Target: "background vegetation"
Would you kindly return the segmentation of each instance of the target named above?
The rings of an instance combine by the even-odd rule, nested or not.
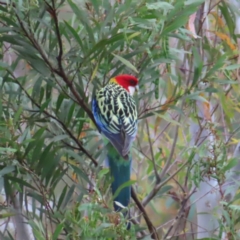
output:
[[[240,48],[238,23],[240,11],[236,1],[213,1],[191,0],[147,1],[141,0],[111,1],[107,0],[69,1],[30,0],[26,1],[0,1],[0,39],[2,59],[0,63],[0,139],[1,239],[137,239],[197,239],[198,225],[194,203],[190,200],[204,179],[214,179],[221,186],[217,190],[220,194],[213,216],[219,222],[219,228],[212,233],[212,239],[221,239],[223,231],[229,239],[239,239],[237,220],[240,208],[231,200],[223,209],[224,193],[221,189],[226,177],[226,172],[239,162],[234,157],[232,144],[237,144],[239,137],[239,109],[240,91],[239,52]],[[133,199],[130,207],[133,225],[130,231],[126,230],[123,216],[113,212],[109,173],[104,164],[105,154],[103,141],[94,124],[90,104],[95,91],[106,84],[111,77],[121,73],[128,73],[138,76],[140,83],[140,92],[135,96],[139,114],[139,132],[133,148],[134,161],[132,177]],[[208,131],[204,138],[196,137],[196,132]],[[240,194],[232,200],[238,201]]]

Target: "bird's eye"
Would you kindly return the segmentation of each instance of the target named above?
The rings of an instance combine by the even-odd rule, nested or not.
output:
[[[129,84],[132,86],[136,86],[136,84],[137,84],[135,80],[129,80]]]

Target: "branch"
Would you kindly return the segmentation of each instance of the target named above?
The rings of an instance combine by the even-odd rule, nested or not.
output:
[[[190,194],[189,196],[188,196],[182,200],[181,205],[181,207],[171,226],[168,229],[168,230],[163,239],[167,239],[167,238],[174,226],[176,222],[181,220],[181,218],[183,218],[185,214],[185,205],[186,205],[188,201],[191,196]]]
[[[70,90],[77,101],[77,102],[83,109],[88,115],[89,117],[94,123],[96,126],[96,123],[92,113],[84,101],[79,95],[75,89],[73,84],[68,78],[65,72],[64,71],[62,64],[62,57],[63,51],[62,42],[60,34],[57,16],[56,11],[56,9],[53,9],[49,4],[45,2],[48,8],[48,11],[54,19],[57,36],[59,48],[59,53],[57,57],[58,67],[58,69],[52,66],[46,55],[43,51],[35,38],[33,33],[30,34],[26,29],[22,21],[16,12],[15,13],[17,19],[25,35],[29,40],[32,44],[33,46],[39,53],[42,58],[48,66],[52,72],[56,74],[63,79],[63,80]]]
[[[26,220],[22,214],[22,212],[20,204],[18,197],[19,194],[17,192],[13,193],[11,189],[10,199],[13,206],[13,209],[16,211],[14,216],[11,218],[13,218],[13,222],[15,229],[15,236],[17,240],[23,239],[28,240],[32,239],[31,238],[29,235],[29,231],[27,228]]]
[[[154,187],[150,193],[148,195],[142,202],[142,205],[145,206],[149,203],[148,202],[152,200],[158,192],[162,186],[163,186],[169,181],[179,172],[188,164],[189,164],[189,161],[187,161],[180,167],[179,167],[177,171],[176,171],[163,181],[156,185]]]
[[[152,239],[157,239],[157,240],[159,239],[156,230],[151,221],[145,210],[144,206],[143,206],[137,197],[136,193],[133,187],[131,187],[131,195],[132,197],[139,209],[142,213],[148,227],[149,231],[151,234]]]
[[[48,117],[49,117],[55,120],[60,124],[70,137],[77,145],[81,151],[85,153],[88,158],[92,161],[95,166],[98,166],[98,164],[97,162],[86,149],[82,146],[78,140],[74,135],[67,127],[63,122],[56,117],[51,114],[45,110],[41,111]],[[15,81],[24,92],[29,99],[40,109],[41,109],[41,106],[37,103],[36,102],[28,93],[25,89],[20,83],[16,77],[9,71],[8,71]]]
[[[91,111],[84,102],[78,94],[74,88],[72,83],[68,78],[65,73],[62,66],[62,53],[63,55],[62,43],[60,34],[58,26],[58,22],[56,12],[48,3],[47,5],[49,10],[50,8],[52,14],[52,10],[53,12],[53,16],[55,20],[55,24],[57,35],[60,50],[57,58],[59,69],[55,69],[50,62],[38,43],[34,37],[33,33],[30,34],[26,29],[23,23],[17,13],[15,12],[16,17],[25,35],[36,49],[39,53],[52,72],[55,73],[63,79],[63,80],[70,89],[72,93],[76,99],[78,103],[85,111],[93,122],[95,123],[95,120]],[[47,116],[54,119],[61,124],[62,127],[75,142],[78,146],[91,160],[94,164],[96,166],[98,165],[97,161],[94,159],[92,157],[84,147],[80,144],[78,140],[65,125],[64,123],[59,120],[59,119],[49,113],[45,110],[43,110],[43,113]],[[39,108],[41,108],[39,104],[35,102],[14,76],[13,76],[15,80],[31,101]]]
[[[175,131],[174,140],[171,150],[170,154],[166,162],[162,171],[160,175],[160,179],[163,179],[169,167],[173,156],[177,141],[178,137],[178,131],[179,127],[177,124]],[[179,118],[178,121],[179,119],[178,123],[180,121],[181,115],[179,115]]]
[[[79,95],[76,91],[72,82],[67,77],[62,65],[63,47],[61,36],[59,28],[59,24],[57,16],[57,9],[56,11],[54,0],[52,0],[53,7],[49,5],[45,0],[45,2],[48,8],[47,11],[49,12],[53,19],[55,26],[58,43],[59,48],[59,52],[57,58],[58,65],[58,69],[53,68],[53,71],[59,76],[60,76],[69,88],[76,99],[78,103],[84,110],[87,113],[90,118],[94,123],[97,126],[92,112],[85,103],[84,101]]]

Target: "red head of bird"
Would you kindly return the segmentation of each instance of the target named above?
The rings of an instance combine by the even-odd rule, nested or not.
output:
[[[134,76],[125,74],[123,75],[119,75],[113,78],[111,78],[110,82],[113,82],[120,85],[121,86],[126,90],[128,91],[131,96],[133,95],[135,91],[138,86],[138,79]]]

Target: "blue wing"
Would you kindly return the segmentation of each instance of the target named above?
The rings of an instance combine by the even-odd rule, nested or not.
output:
[[[134,140],[136,136],[137,130],[137,123],[134,123],[134,127],[135,129],[134,134],[130,135],[126,133],[125,129],[125,125],[121,119],[122,116],[118,116],[119,118],[119,126],[117,126],[115,133],[112,132],[109,125],[107,121],[102,114],[97,101],[95,97],[92,102],[92,109],[95,120],[98,127],[103,134],[107,137],[123,158],[128,159],[128,155],[131,145]]]

